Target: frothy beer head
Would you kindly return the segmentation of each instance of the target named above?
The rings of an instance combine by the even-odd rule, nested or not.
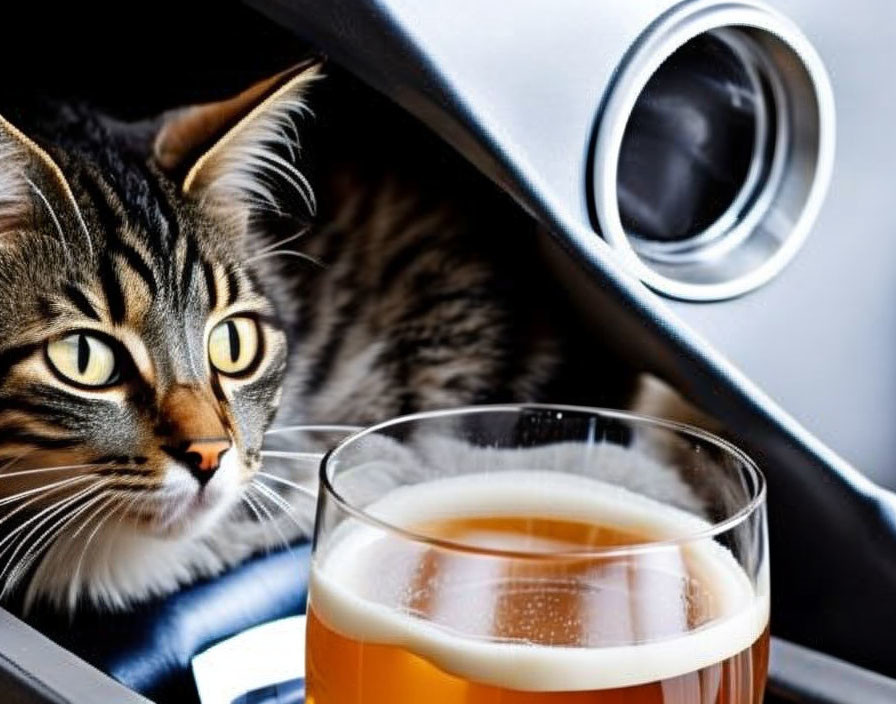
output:
[[[343,638],[406,649],[443,671],[474,682],[523,691],[585,691],[627,687],[672,678],[713,665],[750,648],[761,637],[768,623],[768,577],[764,567],[752,581],[730,552],[711,537],[678,540],[710,531],[710,524],[695,515],[592,478],[554,472],[506,471],[444,478],[396,489],[364,509],[368,515],[426,538],[417,539],[349,517],[318,546],[312,570],[310,605],[313,617]]]

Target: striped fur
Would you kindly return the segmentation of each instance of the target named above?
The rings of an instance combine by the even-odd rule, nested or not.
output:
[[[4,597],[17,593],[73,610],[81,600],[118,609],[222,570],[299,529],[281,509],[297,495],[248,493],[260,467],[262,438],[277,412],[281,422],[366,423],[417,410],[471,403],[522,400],[577,401],[590,394],[574,373],[600,362],[578,353],[534,262],[534,225],[482,185],[465,186],[470,174],[427,182],[417,174],[384,171],[373,176],[336,158],[318,170],[323,198],[319,205],[299,165],[298,132],[308,128],[305,89],[315,70],[306,66],[226,103],[170,113],[163,123],[123,124],[74,104],[11,117],[34,143],[17,142],[0,123],[0,507],[0,588]],[[121,353],[120,381],[100,390],[78,388],[58,378],[47,362],[47,341],[85,329],[102,336]],[[211,408],[233,444],[214,477],[202,490],[168,448],[179,421]],[[227,378],[210,370],[206,343],[212,325],[236,312],[255,317],[262,332],[262,360],[247,378]],[[304,503],[298,525],[307,530],[312,514]]]
[[[22,176],[25,171],[25,162],[21,151],[10,138],[0,139],[0,162],[4,167],[0,172],[0,235],[7,231],[10,227],[22,217],[24,204],[28,202],[27,182]]]
[[[250,521],[248,545],[212,559],[207,540],[217,541],[222,520],[246,521],[239,499],[259,466],[262,435],[272,418],[285,370],[286,345],[277,314],[254,273],[245,267],[244,232],[230,219],[189,196],[144,153],[132,151],[119,132],[123,127],[75,106],[63,106],[53,120],[30,126],[44,156],[60,169],[77,203],[69,204],[61,188],[51,189],[51,175],[40,171],[42,161],[22,149],[3,165],[30,164],[37,172],[24,175],[40,185],[42,196],[31,194],[10,219],[6,245],[0,255],[0,542],[0,583],[6,596],[18,584],[28,584],[27,601],[40,597],[71,609],[83,598],[118,608],[220,570],[258,548],[263,536]],[[197,496],[198,483],[164,450],[174,430],[167,399],[181,387],[209,400],[235,446],[203,493],[207,508],[185,510]],[[115,341],[126,367],[121,385],[96,391],[73,387],[53,373],[46,360],[46,342],[73,330],[92,330]],[[257,317],[263,331],[265,356],[258,370],[248,379],[218,379],[209,367],[205,341],[212,323],[236,311]],[[116,572],[110,572],[104,545],[120,537],[130,547],[113,550]],[[92,247],[87,248],[79,220],[85,223]],[[158,547],[158,563],[146,559]],[[133,545],[147,542],[146,554]]]

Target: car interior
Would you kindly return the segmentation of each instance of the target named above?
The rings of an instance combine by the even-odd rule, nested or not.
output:
[[[889,415],[893,410],[890,302],[896,292],[886,188],[863,191],[847,183],[870,155],[863,119],[885,122],[896,113],[894,99],[877,97],[871,82],[850,72],[859,37],[884,10],[869,0],[858,10],[796,1],[771,3],[804,30],[831,74],[838,121],[836,158],[823,119],[801,121],[803,103],[823,113],[826,98],[803,95],[790,54],[770,42],[769,54],[780,58],[795,131],[815,136],[814,148],[793,140],[786,149],[792,191],[807,190],[803,201],[779,206],[784,230],[812,207],[818,224],[807,228],[805,250],[776,271],[747,276],[740,273],[765,245],[755,243],[736,265],[681,265],[644,251],[672,252],[696,233],[681,224],[683,210],[704,230],[723,215],[717,201],[735,198],[732,184],[707,165],[667,178],[644,159],[675,160],[685,129],[663,98],[680,94],[729,130],[711,134],[713,156],[745,178],[755,154],[746,147],[755,117],[734,116],[718,78],[752,91],[737,36],[723,34],[689,40],[649,88],[649,99],[627,108],[649,136],[646,143],[603,131],[600,116],[624,109],[595,90],[609,75],[622,88],[629,77],[608,58],[606,67],[587,64],[611,53],[605,36],[618,29],[627,48],[651,45],[629,39],[660,25],[675,3],[659,3],[646,15],[565,1],[550,10],[538,2],[482,8],[467,1],[438,6],[394,0],[261,0],[196,3],[139,0],[110,6],[28,4],[11,9],[4,25],[16,40],[0,43],[5,82],[0,109],[46,95],[93,104],[123,121],[141,121],[182,106],[218,100],[314,55],[325,60],[318,121],[325,130],[355,130],[378,141],[369,153],[405,161],[430,174],[441,168],[463,169],[472,184],[511,202],[541,227],[545,280],[592,340],[595,367],[642,370],[655,375],[699,410],[701,419],[753,456],[768,478],[772,570],[772,657],[766,702],[870,703],[896,701],[896,656],[891,635],[896,627],[896,502]],[[70,618],[13,603],[0,610],[0,698],[4,702],[200,702],[192,665],[195,655],[251,627],[305,612],[311,544],[306,541],[259,556],[221,575],[117,614],[84,606]],[[611,241],[611,216],[604,212],[600,154],[616,144],[621,232],[635,228],[651,232],[647,242]],[[869,173],[881,184],[896,158],[896,139],[882,137]],[[867,251],[880,243],[880,262],[852,269],[846,247]],[[589,38],[558,17],[577,13],[594,28]],[[879,19],[872,44],[883,47],[893,24]],[[300,702],[305,699],[269,693],[242,701]],[[771,225],[767,239],[790,249],[791,238]],[[890,59],[890,47],[866,49],[879,65]],[[561,57],[550,53],[563,30],[571,36]],[[551,94],[567,117],[539,109]],[[431,143],[435,162],[407,147]],[[513,120],[531,104],[532,124]],[[656,213],[644,205],[656,201],[673,204]]]

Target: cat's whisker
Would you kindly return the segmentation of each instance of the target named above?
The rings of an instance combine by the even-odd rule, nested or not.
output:
[[[61,245],[65,254],[66,259],[71,263],[71,255],[65,235],[60,221],[49,200],[43,192],[31,179],[26,176],[25,180],[42,202],[46,208],[53,222],[58,233]]]
[[[259,212],[273,213],[279,217],[283,217],[285,214],[280,208],[272,207],[271,205],[256,199],[247,199],[247,205],[251,206],[252,210]]]
[[[81,506],[77,508],[68,516],[66,518],[58,530],[60,530],[77,519],[82,514],[106,496],[105,492],[101,492],[93,497],[91,497]]]
[[[281,246],[300,238],[308,233],[311,229],[306,227],[293,234],[283,238],[258,250],[255,254],[264,254],[276,249]]]
[[[4,463],[0,469],[0,473],[2,473],[16,464],[30,454],[32,454],[36,450],[30,449],[12,458],[8,461]]]
[[[127,508],[127,512],[134,511],[140,516],[148,507],[151,508],[151,501],[156,499],[156,496],[152,496],[137,494],[137,501],[131,506]]]
[[[285,128],[282,124],[278,124],[272,127],[273,132],[276,134],[278,143],[282,144],[286,148],[290,159],[296,159],[295,147],[292,143],[292,141]]]
[[[271,544],[273,541],[272,534],[270,529],[269,522],[264,520],[256,507],[254,502],[247,491],[241,496],[241,500],[249,507],[256,519],[257,524],[264,534],[266,543],[265,546],[265,554],[269,554],[271,549]]]
[[[92,491],[98,486],[102,486],[105,482],[101,480],[97,480],[89,486],[78,490],[74,493],[57,500],[37,512],[8,532],[0,542],[0,547],[18,533],[26,529],[30,525],[42,517],[49,513],[55,513],[58,509],[76,501],[82,496]]]
[[[96,515],[97,515],[110,504],[114,502],[117,497],[105,495],[109,498],[100,507],[73,532],[71,537],[75,538],[83,531]]]
[[[270,480],[293,488],[304,495],[315,500],[317,499],[317,493],[313,490],[297,483],[264,471],[257,471],[256,474],[259,478]]]
[[[0,500],[0,506],[8,505],[9,503],[13,503],[29,496],[34,497],[29,500],[25,501],[17,507],[0,517],[0,525],[15,515],[24,510],[29,506],[41,500],[46,496],[54,493],[59,490],[80,482],[97,478],[92,474],[82,474],[75,477],[68,478],[55,482],[30,489],[8,496]],[[108,465],[87,465],[103,467]]]
[[[274,250],[261,254],[257,254],[245,260],[246,264],[250,264],[262,260],[278,256],[293,257],[307,261],[322,269],[326,268],[323,262],[311,255],[291,250]]]
[[[300,138],[298,131],[292,119],[284,119],[275,123],[274,128],[279,138],[278,143],[286,147],[291,158],[295,160],[298,155]]]
[[[261,500],[265,495],[259,492],[259,497],[258,505],[268,518],[268,521],[271,526],[277,533],[281,540],[283,547],[289,547],[289,542],[279,527],[276,520]],[[255,487],[257,491],[257,486],[252,485],[250,489]]]
[[[254,166],[260,171],[265,169],[280,177],[296,191],[304,202],[310,213],[314,214],[316,210],[316,199],[310,184],[302,173],[293,165],[278,155],[263,148],[255,147],[247,147],[247,151],[254,157]]]
[[[241,169],[237,169],[230,173],[217,179],[217,188],[224,192],[238,194],[243,201],[251,203],[260,199],[269,208],[282,215],[283,212],[270,189],[257,178]],[[201,197],[202,208],[215,208],[214,202],[219,196],[213,189],[208,191]]]
[[[118,519],[117,525],[122,527],[124,518],[136,511],[139,516],[145,507],[149,506],[149,502],[157,497],[141,492],[134,495],[128,502],[124,503]]]
[[[91,475],[80,475],[46,485],[14,494],[1,500],[0,501],[0,507],[20,500],[29,496],[33,497],[0,518],[0,524],[23,509],[44,497],[46,495],[53,493],[57,490],[85,480],[92,479]]]
[[[65,465],[59,466],[38,468],[6,473],[2,470],[6,467],[0,469],[0,479],[43,473],[95,467],[105,467],[108,465],[93,463],[85,463],[83,464]]]
[[[275,505],[279,507],[284,515],[289,519],[303,532],[305,528],[298,521],[293,514],[294,508],[267,486],[253,480],[251,485],[258,491],[260,495],[264,496]]]
[[[71,542],[71,535],[62,532],[69,526],[77,520],[79,516],[103,498],[105,494],[101,493],[90,499],[82,506],[69,515],[63,517],[48,529],[43,539],[45,543],[37,553],[27,562],[20,560],[19,566],[10,576],[4,591],[14,585],[29,568],[33,562],[43,555],[58,539],[63,538]],[[29,612],[39,593],[32,589],[26,591],[23,605],[25,613]],[[0,599],[4,595],[0,593]]]
[[[87,226],[79,205],[76,198],[69,191],[69,200],[73,207],[74,212],[84,233],[85,238],[90,258],[94,258],[94,251],[92,237],[90,232]]]
[[[56,510],[37,525],[25,536],[7,546],[0,553],[5,553],[10,547],[14,547],[0,576],[1,581],[6,574],[6,580],[0,593],[0,599],[13,588],[21,577],[57,536],[63,528],[76,518],[81,512],[94,503],[95,499],[101,498],[102,494],[92,499],[88,499],[86,506],[78,509],[70,515],[63,515],[38,538],[17,562],[15,556],[41,526],[56,515],[83,498],[98,487],[90,487],[74,496],[64,499],[56,505]]]
[[[0,556],[12,545],[15,545],[15,539],[33,524],[38,521],[38,526],[42,524],[42,518],[48,514],[52,517],[59,509],[64,507],[82,495],[82,491],[89,491],[92,487],[78,492],[73,496],[67,496],[55,501],[26,520],[7,533],[0,541]]]
[[[242,495],[246,502],[251,508],[259,520],[259,524],[268,536],[270,533],[268,528],[272,528],[276,530],[284,547],[288,546],[288,542],[283,534],[272,515],[260,500],[257,505],[266,516],[267,520],[262,519],[259,513],[253,506],[254,503],[248,493]],[[271,547],[269,543],[265,548],[268,555]]]
[[[145,500],[146,497],[141,493],[137,492],[132,498],[125,506],[124,509],[119,516],[118,525],[121,526],[125,517],[125,516],[129,514],[136,504],[138,500]]]
[[[77,591],[80,578],[81,568],[86,555],[95,537],[106,521],[108,521],[123,504],[123,501],[119,506],[102,516],[86,539],[71,580],[69,590],[69,599],[70,605],[73,609],[77,599]],[[103,512],[107,507],[119,498],[115,496],[111,496],[108,500],[100,504],[99,508],[90,515],[75,531],[72,535],[72,539],[76,537],[85,527],[89,525],[93,518]]]
[[[259,454],[263,457],[280,458],[300,460],[309,460],[319,463],[323,456],[323,453],[292,451],[268,450],[262,450]]]
[[[3,592],[0,592],[0,598],[2,598],[7,587],[14,587],[16,583],[29,568],[31,564],[56,542],[63,535],[63,531],[82,514],[97,502],[103,499],[105,494],[101,493],[91,498],[69,515],[63,517],[48,529],[44,546],[39,552],[35,553],[29,562],[20,561],[20,566],[15,572],[11,574]],[[29,612],[37,595],[34,591],[28,590],[25,596],[24,606],[25,614]],[[66,536],[70,541],[72,537]]]
[[[286,214],[279,206],[270,194],[264,195],[259,194],[258,197],[251,197],[247,192],[242,195],[243,201],[254,210],[273,213],[282,218]]]
[[[257,520],[258,524],[260,525],[264,522],[261,516],[251,500],[248,492],[242,494],[240,498],[246,505],[251,511]]]
[[[5,515],[0,520],[0,524],[11,518],[16,514],[25,509],[30,505],[44,498],[48,494],[54,493],[58,489],[65,488],[73,484],[92,478],[88,476],[82,476],[63,481],[64,482],[58,482],[56,488],[45,492],[25,502]],[[37,520],[48,511],[59,505],[59,502],[55,502],[48,507],[46,507],[39,512],[11,531],[0,543],[0,545],[18,534],[23,530],[32,522]],[[70,501],[72,497],[65,497],[59,501],[64,502]],[[0,553],[5,552],[6,547]]]
[[[162,488],[160,489],[147,490],[146,494],[142,495],[145,502],[154,501],[166,502],[173,498],[181,497],[181,492],[173,489]]]
[[[294,509],[286,500],[270,487],[255,479],[250,482],[253,487],[276,503],[285,510],[292,512]]]
[[[12,503],[22,498],[33,495],[58,486],[63,486],[85,475],[78,475],[80,476],[66,478],[58,481],[24,490],[7,496],[0,500],[0,506]]]
[[[10,583],[17,581],[13,573],[27,568],[43,547],[49,544],[48,539],[55,534],[54,529],[62,523],[75,517],[85,510],[84,506],[80,507],[74,514],[64,516],[46,530],[31,545],[17,562],[14,561],[18,552],[41,528],[45,524],[60,513],[98,489],[102,489],[104,482],[100,481],[57,503],[54,510],[48,514],[29,531],[29,533],[17,541],[15,549],[11,552],[6,564],[0,575],[1,582],[8,572],[15,565],[14,571],[9,573]],[[86,508],[102,498],[102,494],[88,500]],[[46,509],[36,516],[46,513]],[[5,552],[5,548],[0,553]]]
[[[263,435],[273,435],[291,432],[336,432],[353,433],[363,429],[359,426],[344,425],[332,424],[315,424],[310,425],[302,425],[280,426],[271,428],[265,431]]]

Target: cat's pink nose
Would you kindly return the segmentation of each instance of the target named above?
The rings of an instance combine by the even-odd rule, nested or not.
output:
[[[190,441],[183,451],[184,459],[190,467],[191,471],[203,485],[219,467],[223,455],[231,446],[231,442],[227,439],[215,439]]]

